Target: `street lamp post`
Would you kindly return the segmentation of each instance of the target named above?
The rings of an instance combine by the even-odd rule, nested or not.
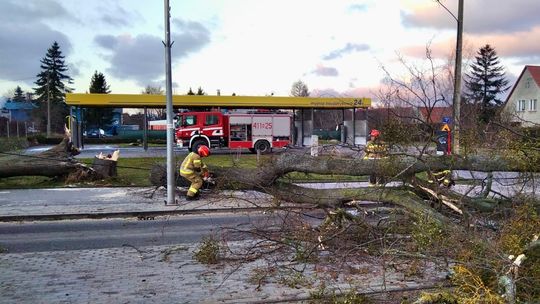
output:
[[[169,0],[164,0],[165,12],[165,40],[164,44],[165,48],[165,59],[166,81],[166,115],[167,127],[166,131],[167,147],[167,199],[166,203],[169,205],[175,204],[175,192],[176,188],[175,181],[175,161],[173,151],[174,130],[173,119],[172,91],[171,54],[171,50],[172,44],[170,40],[170,11]]]

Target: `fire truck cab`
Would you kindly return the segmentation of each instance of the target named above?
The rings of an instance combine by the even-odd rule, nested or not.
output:
[[[206,145],[212,148],[249,149],[253,153],[259,152],[264,153],[270,152],[271,148],[282,148],[291,143],[291,114],[265,112],[257,113],[223,113],[216,111],[211,112],[184,112],[179,114],[176,119],[175,135],[177,146],[182,147],[187,147],[192,151],[196,151],[200,145]]]

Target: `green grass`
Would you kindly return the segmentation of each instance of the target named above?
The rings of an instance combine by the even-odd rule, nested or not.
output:
[[[85,187],[94,187],[98,186],[119,187],[125,186],[144,187],[151,186],[149,179],[150,170],[155,163],[165,164],[166,158],[162,157],[146,158],[120,158],[117,165],[118,176],[101,181],[87,182],[68,186]],[[40,188],[63,187],[67,186],[64,181],[58,180],[52,178],[37,176],[24,176],[20,177],[0,178],[0,189],[21,189]],[[235,166],[243,168],[256,168],[258,165],[256,155],[248,154],[242,154],[238,156],[234,155],[214,155],[204,160],[209,166],[230,167]],[[283,177],[289,181],[307,182],[358,181],[365,181],[368,179],[364,177],[333,175],[329,175],[307,174],[293,172]],[[83,158],[78,160],[86,164],[91,165],[93,158]],[[186,154],[176,155],[176,161],[178,164],[182,161]],[[262,155],[259,160],[262,163],[268,160],[270,156]]]

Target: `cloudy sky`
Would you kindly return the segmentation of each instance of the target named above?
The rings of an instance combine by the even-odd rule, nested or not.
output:
[[[173,84],[176,94],[185,94],[189,88],[202,87],[208,94],[215,94],[218,89],[224,94],[288,96],[293,82],[303,80],[311,91],[338,95],[371,97],[384,76],[380,66],[391,67],[396,65],[398,54],[412,60],[423,58],[426,45],[430,44],[436,57],[447,60],[455,47],[456,20],[434,0],[175,0],[171,0],[171,19]],[[87,92],[94,70],[104,73],[113,93],[140,93],[145,85],[164,85],[164,10],[162,0],[104,0],[82,1],[68,0],[0,0],[0,96],[20,85],[26,92],[32,89],[41,60],[54,41],[58,42],[68,64],[75,92]],[[512,83],[526,64],[540,65],[540,0],[495,1],[491,0],[465,0],[464,55],[471,54],[487,43],[495,48]],[[441,0],[457,16],[457,0]]]

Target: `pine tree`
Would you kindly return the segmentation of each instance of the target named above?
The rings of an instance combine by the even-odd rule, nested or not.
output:
[[[205,93],[201,87],[199,87],[196,95],[205,95]]]
[[[47,124],[47,136],[51,136],[51,130],[53,130],[61,132],[64,124],[64,118],[69,112],[64,100],[65,94],[72,91],[64,82],[69,84],[73,83],[73,79],[65,73],[68,69],[65,63],[60,47],[56,41],[52,45],[48,50],[44,58],[40,60],[41,64],[41,72],[37,75],[38,79],[35,83],[38,87],[34,88],[40,107],[38,113],[38,119]]]
[[[195,95],[190,86],[189,92],[188,90],[187,95]]]
[[[12,101],[17,102],[24,102],[26,100],[23,90],[19,87],[21,86],[17,86],[15,90],[14,95],[12,99]]]
[[[114,108],[87,108],[84,114],[85,128],[98,128],[102,129],[106,127],[111,124],[114,114]],[[93,94],[107,94],[111,92],[110,87],[107,83],[104,75],[100,72],[95,71],[91,79],[90,87],[89,88],[89,92]]]
[[[295,97],[308,97],[309,95],[309,93],[308,88],[306,84],[300,80],[299,80],[294,83],[293,84],[291,90],[291,95]]]
[[[94,75],[92,77],[89,92],[93,94],[95,93],[98,94],[107,94],[111,92],[110,90],[110,86],[108,85],[107,84],[104,74],[100,72],[95,71]]]
[[[505,77],[504,67],[501,64],[496,52],[488,43],[478,51],[474,62],[471,66],[471,71],[465,75],[465,85],[466,89],[465,96],[468,102],[479,104],[480,110],[480,120],[485,123],[491,121],[495,115],[496,111],[500,108],[503,103],[500,95],[510,88],[508,85],[509,81]]]

